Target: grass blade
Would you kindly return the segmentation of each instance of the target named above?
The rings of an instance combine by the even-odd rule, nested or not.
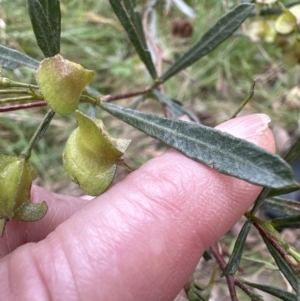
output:
[[[61,18],[60,5],[59,0],[28,0],[28,10],[32,25],[33,29],[38,45],[42,51],[45,57],[50,57],[54,56],[60,52],[60,42],[61,22]]]
[[[222,173],[236,177],[258,185],[277,188],[280,188],[294,184],[293,174],[291,168],[284,161],[281,157],[267,152],[251,143],[215,129],[201,125],[177,120],[168,119],[161,116],[145,113],[125,108],[109,103],[101,103],[101,107],[106,111],[143,132],[161,141],[184,154],[188,157],[211,167]]]
[[[156,79],[157,76],[155,67],[152,61],[151,56],[146,43],[145,36],[143,30],[141,18],[139,13],[134,11],[134,4],[132,0],[109,0],[114,12],[125,30],[138,55],[147,68],[152,78]]]
[[[21,66],[25,66],[29,67],[33,69],[37,69],[40,63],[40,62],[32,58],[25,54],[13,49],[5,47],[0,45],[0,65],[2,65],[2,67],[6,69],[13,70]]]
[[[201,58],[209,53],[213,50],[225,40],[233,34],[252,11],[253,11],[254,5],[250,4],[241,4],[220,18],[215,25],[212,26],[193,47],[189,50],[177,61],[161,76],[160,81],[164,82],[171,77],[177,73],[191,65]]]

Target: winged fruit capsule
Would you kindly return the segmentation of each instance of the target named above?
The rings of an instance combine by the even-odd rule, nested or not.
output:
[[[34,167],[29,163],[27,159],[20,157],[15,157],[3,155],[0,155],[0,236],[4,235],[3,234],[6,222],[13,219],[23,221],[35,221],[41,219],[47,213],[47,204],[44,200],[42,203],[35,204],[30,201],[30,193],[32,181],[37,177],[37,173]]]
[[[76,117],[78,124],[78,128],[72,133],[68,139],[63,152],[63,162],[65,170],[68,176],[73,182],[77,183],[84,192],[90,195],[98,195],[106,190],[113,180],[116,171],[117,163],[127,149],[131,141],[127,139],[114,139],[106,130],[101,120],[93,120],[79,111],[76,111]]]
[[[90,82],[94,75],[94,71],[85,69],[80,65],[65,59],[59,54],[56,56],[44,59],[41,63],[36,74],[36,79],[47,104],[57,113],[64,115],[73,113],[77,108],[80,98],[81,93]]]

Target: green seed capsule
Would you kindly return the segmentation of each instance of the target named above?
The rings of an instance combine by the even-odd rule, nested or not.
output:
[[[37,177],[37,173],[35,169],[25,158],[0,155],[0,236],[2,236],[6,222],[13,219],[23,221],[35,221],[41,219],[47,213],[47,206],[46,202],[35,204],[30,202],[30,192],[32,181]]]
[[[64,115],[73,113],[76,109],[80,100],[80,96],[85,87],[90,83],[94,75],[94,71],[85,69],[80,65],[65,59],[60,55],[56,55],[56,56],[44,59],[41,63],[37,71],[36,78],[42,93],[48,105],[57,113]]]
[[[89,195],[98,195],[106,190],[113,180],[116,170],[117,162],[128,148],[130,140],[124,139],[116,139],[112,138],[105,128],[101,120],[93,120],[79,111],[76,111],[76,116],[78,124],[78,128],[71,134],[65,146],[63,154],[63,162],[65,170],[70,179],[79,185],[82,190]]]

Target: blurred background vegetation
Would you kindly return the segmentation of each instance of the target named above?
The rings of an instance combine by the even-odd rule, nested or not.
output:
[[[179,101],[196,116],[205,125],[213,126],[229,118],[249,93],[254,79],[256,84],[254,97],[244,109],[243,114],[262,112],[268,114],[272,119],[272,127],[283,135],[279,143],[279,152],[285,148],[281,146],[298,132],[299,108],[299,99],[300,93],[298,89],[300,70],[298,66],[286,66],[282,61],[281,51],[270,44],[254,43],[247,36],[249,20],[239,31],[209,55],[168,81],[164,86],[166,95]],[[150,84],[151,80],[130,44],[122,28],[113,14],[108,1],[100,0],[61,0],[62,20],[61,53],[65,58],[79,63],[88,69],[96,70],[96,75],[90,85],[102,94],[117,94],[131,92],[143,89]],[[196,15],[195,19],[189,19],[174,5],[167,14],[163,0],[156,9],[156,40],[166,61],[165,67],[193,45],[215,21],[240,1],[201,0],[186,1],[194,10]],[[74,115],[61,117],[56,115],[47,133],[34,149],[32,163],[37,167],[39,174],[38,184],[55,191],[77,195],[81,194],[77,186],[69,181],[63,171],[61,155],[64,144],[70,133],[76,126]],[[42,60],[43,56],[36,44],[24,0],[0,0],[0,44],[26,53],[36,59]],[[0,113],[0,153],[5,154],[18,155],[25,147],[46,112],[46,107],[33,109]],[[166,148],[161,144],[103,112],[99,109],[97,113],[113,136],[132,139],[133,143],[125,155],[126,162],[134,168],[138,168],[141,164],[162,152]],[[249,269],[255,269],[256,276],[276,269],[269,257],[261,251],[265,245],[261,242],[247,252],[242,264]],[[15,80],[28,83],[35,82],[34,72],[27,68],[21,68],[11,72],[3,70],[3,75]],[[179,18],[187,20],[193,28],[193,34],[189,37],[182,38],[172,33],[172,29]],[[161,105],[152,99],[148,99],[137,105],[140,110],[162,113]],[[116,102],[126,106],[136,105],[136,99],[128,99]],[[146,1],[136,1],[138,9],[142,9]],[[232,247],[232,235],[223,239]],[[127,173],[123,170],[117,177],[117,181]],[[82,110],[86,112],[88,107],[80,104]],[[251,236],[254,241],[259,239],[255,236]],[[252,255],[251,260],[246,256]]]

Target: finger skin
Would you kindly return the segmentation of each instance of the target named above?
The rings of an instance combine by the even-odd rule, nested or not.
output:
[[[0,296],[5,296],[3,300],[96,300],[146,300],[173,300],[189,278],[204,250],[226,233],[251,205],[260,192],[261,188],[231,177],[222,175],[208,167],[204,166],[189,159],[174,150],[170,151],[148,162],[102,195],[87,204],[59,226],[42,241],[25,244],[3,258],[0,263],[0,271],[2,278],[0,289]],[[250,115],[231,120],[218,128],[248,140],[271,151],[275,149],[273,136],[267,125],[268,121],[266,115]]]

